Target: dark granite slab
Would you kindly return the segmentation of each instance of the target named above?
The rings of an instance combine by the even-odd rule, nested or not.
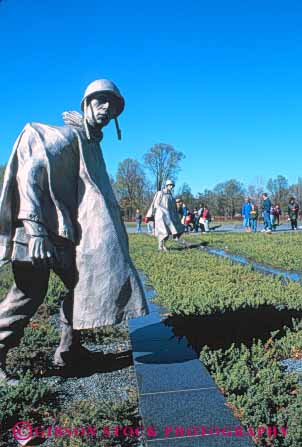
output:
[[[147,316],[134,319],[128,321],[130,337],[133,350],[133,356],[139,391],[139,404],[144,427],[156,427],[156,435],[153,439],[148,438],[148,447],[250,447],[254,445],[249,438],[222,436],[211,436],[177,437],[174,428],[178,426],[186,427],[201,426],[226,428],[232,431],[240,425],[227,406],[224,398],[218,389],[209,373],[199,360],[195,351],[189,346],[186,337],[176,337],[171,327],[165,324],[165,320],[161,315],[167,313],[167,310],[156,304],[149,302],[151,313]],[[147,287],[147,296],[148,300],[155,295],[152,288]],[[168,425],[172,427],[172,432],[165,436],[165,429]]]
[[[188,389],[216,387],[215,383],[208,372],[199,361],[195,352],[188,346],[186,338],[178,339],[175,337],[170,340],[148,340],[148,339],[136,341],[133,353],[140,394]]]
[[[165,365],[136,365],[136,371],[139,390],[140,394],[164,392],[171,391],[179,391],[204,388],[217,388],[211,377],[206,370],[200,368],[199,360],[195,359],[184,363]]]
[[[139,363],[155,364],[159,364],[182,363],[193,359],[197,359],[197,353],[189,346],[185,337],[175,337],[174,335],[168,338],[164,334],[163,338],[158,340],[152,339],[143,339],[139,338],[135,340],[134,353],[134,360]],[[141,354],[146,352],[150,355]]]
[[[132,344],[135,351],[135,343],[142,341],[149,341],[154,340],[164,341],[175,338],[175,335],[172,328],[160,322],[159,315],[156,319],[156,315],[157,314],[153,313],[145,317],[147,320],[145,325],[143,325],[142,321],[136,323],[135,320],[130,320],[128,323],[129,331]]]
[[[133,329],[147,326],[156,323],[160,322],[161,319],[159,314],[157,311],[153,310],[148,315],[128,320],[128,324],[130,329],[134,328]]]
[[[225,404],[225,399],[218,389],[209,389],[193,391],[184,391],[168,393],[162,393],[143,395],[140,396],[140,409],[143,416],[145,426],[150,426],[154,427],[158,438],[166,438],[165,431],[166,427],[170,426],[174,427],[178,426],[187,427],[199,426],[216,427],[227,427],[228,430],[235,430],[235,427],[240,425],[229,409]],[[169,437],[174,437],[172,432]]]

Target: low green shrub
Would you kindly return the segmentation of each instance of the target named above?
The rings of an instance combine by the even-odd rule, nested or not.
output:
[[[52,364],[52,359],[55,348],[59,341],[59,335],[56,329],[48,322],[44,320],[34,320],[25,328],[24,335],[19,346],[10,350],[7,356],[7,367],[10,373],[14,374],[18,373],[22,374],[29,369],[33,374],[38,375],[44,374],[46,370],[50,368]]]
[[[56,400],[57,399],[56,390],[38,381],[35,381],[29,370],[20,380],[20,383],[16,386],[6,386],[2,384],[0,387],[0,447],[7,447],[11,434],[11,429],[16,422],[25,421],[29,421],[33,425],[42,425],[53,424],[53,416],[55,412]]]
[[[74,403],[65,411],[58,415],[56,425],[73,428],[78,427],[86,427],[90,426],[96,429],[97,436],[87,435],[82,437],[56,437],[51,444],[55,447],[87,447],[91,446],[102,447],[121,447],[134,447],[140,445],[140,439],[136,436],[124,436],[120,429],[120,433],[114,433],[114,428],[130,426],[135,428],[142,424],[137,409],[138,404],[136,392],[129,400],[117,402],[115,401],[79,401]],[[103,436],[103,431],[105,427],[110,428],[108,432],[105,431],[106,436]]]
[[[300,385],[296,391],[295,399],[291,399],[288,407],[284,409],[283,416],[287,421],[287,429],[288,427],[287,435],[283,442],[282,447],[301,447],[302,443],[302,426],[301,422],[302,418],[302,388]],[[278,418],[277,423],[280,424],[279,417]]]
[[[285,374],[284,369],[276,358],[276,351],[270,347],[270,343],[265,344],[259,340],[249,348],[242,344],[239,348],[232,345],[229,349],[212,351],[207,347],[203,348],[200,358],[213,376],[218,386],[224,394],[230,407],[244,426],[256,428],[260,426],[290,427],[285,438],[280,431],[271,445],[269,438],[255,439],[257,446],[292,447],[300,447],[302,439],[300,435],[298,436],[292,422],[293,417],[301,421],[302,416],[301,395],[301,387],[298,383],[298,378],[296,374]]]
[[[284,334],[281,338],[276,336],[271,338],[267,343],[268,346],[272,352],[274,352],[276,359],[280,360],[289,358],[296,359],[302,359],[302,320],[293,320],[293,325],[292,329],[285,327],[283,328]]]
[[[156,300],[164,305],[173,313],[188,315],[202,315],[235,310],[248,307],[256,308],[265,304],[292,309],[302,310],[302,288],[300,284],[290,281],[286,284],[281,278],[263,274],[255,271],[251,267],[238,264],[206,253],[198,249],[180,250],[172,244],[169,252],[158,252],[156,239],[143,235],[130,235],[130,244],[131,254],[137,267],[144,271],[158,294]]]
[[[205,243],[210,247],[220,248],[235,254],[242,255],[257,262],[289,270],[295,270],[302,271],[301,253],[302,247],[302,236],[301,232],[284,232],[280,233],[274,233],[270,235],[263,233],[210,233],[200,236],[184,235],[185,239],[193,243]]]
[[[302,288],[300,284],[292,282],[284,283],[280,277],[266,276],[251,269],[208,254],[197,249],[187,250],[175,250],[175,244],[170,243],[170,252],[158,253],[156,240],[143,235],[130,235],[131,253],[138,268],[142,269],[157,292],[157,301],[161,302],[174,313],[199,315],[210,314],[247,307],[257,307],[261,304],[272,304],[279,308],[302,309]],[[228,405],[246,428],[264,426],[288,427],[287,437],[283,437],[281,431],[276,438],[254,438],[255,444],[260,447],[301,447],[302,443],[301,421],[302,417],[302,387],[297,374],[287,374],[279,360],[287,358],[302,358],[302,322],[296,319],[292,329],[282,328],[274,333],[267,341],[255,340],[251,347],[233,345],[227,349],[212,350],[206,346],[201,351],[200,359],[212,374],[218,386],[225,395]],[[191,239],[196,242],[196,238]]]
[[[104,327],[93,329],[85,330],[81,330],[81,343],[88,343],[103,344],[107,342],[128,340],[129,336],[127,330],[121,327],[115,326],[104,326]]]
[[[45,305],[46,305],[48,310],[48,314],[51,315],[58,313],[60,307],[60,303],[64,297],[67,292],[67,290],[63,283],[60,279],[55,273],[51,272],[49,281],[48,290],[45,301]]]
[[[11,270],[11,266],[10,264],[3,266],[0,272],[0,302],[4,299],[11,286],[13,282],[13,275]]]

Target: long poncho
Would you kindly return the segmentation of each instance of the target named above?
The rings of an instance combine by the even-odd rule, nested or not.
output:
[[[146,217],[154,216],[155,225],[154,228],[155,236],[161,241],[167,239],[171,235],[175,236],[180,235],[184,232],[184,226],[181,224],[178,212],[177,213],[176,203],[174,198],[171,193],[166,189],[161,190],[163,191],[158,191],[155,195],[152,203],[146,215]]]
[[[149,312],[142,285],[137,272],[129,256],[127,232],[121,218],[119,206],[113,192],[99,145],[99,139],[87,140],[83,127],[69,125],[57,127],[38,123],[32,123],[26,125],[16,142],[6,170],[0,202],[0,266],[11,260],[14,233],[17,222],[24,219],[39,222],[51,233],[75,242],[76,250],[76,264],[78,272],[78,280],[74,290],[73,329],[87,329],[118,323],[123,320],[148,314]]]

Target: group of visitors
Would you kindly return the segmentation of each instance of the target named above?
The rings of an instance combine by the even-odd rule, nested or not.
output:
[[[205,204],[201,204],[198,209],[196,206],[192,211],[186,207],[186,206],[180,198],[177,198],[176,201],[177,210],[181,220],[181,222],[184,226],[184,231],[187,232],[192,231],[199,232],[199,228],[203,234],[209,232],[209,224],[211,221],[211,216],[208,208]]]
[[[280,217],[283,213],[279,204],[273,204],[269,198],[267,193],[262,193],[262,215],[264,227],[261,231],[270,233],[276,230],[277,225],[280,225]],[[246,197],[243,204],[242,209],[243,226],[247,232],[256,232],[259,215],[259,211],[257,205],[251,202],[250,198]],[[288,218],[291,224],[291,230],[297,230],[298,215],[299,211],[299,206],[293,196],[289,200],[287,212]]]
[[[166,188],[156,193],[153,202],[144,219],[140,209],[136,209],[135,220],[137,233],[142,232],[142,221],[146,222],[148,233],[160,236],[159,241],[159,250],[165,250],[165,246],[164,242],[170,234],[178,238],[182,233],[191,231],[209,233],[209,224],[212,219],[208,208],[204,203],[190,211],[181,198],[173,199],[172,192],[175,184],[170,180],[166,182]],[[280,216],[283,214],[279,203],[273,204],[269,198],[267,193],[262,193],[261,216],[263,218],[264,228],[260,231],[270,233],[275,230],[280,223]],[[256,232],[260,213],[257,204],[252,202],[249,197],[245,197],[241,212],[244,227],[246,232]],[[299,206],[294,197],[290,197],[287,210],[288,221],[290,221],[292,230],[297,230],[297,226],[299,210]],[[158,227],[156,230],[156,221]]]

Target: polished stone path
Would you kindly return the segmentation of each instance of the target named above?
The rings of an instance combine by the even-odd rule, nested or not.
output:
[[[153,295],[153,290],[145,286],[149,302],[151,313],[147,316],[134,319],[128,321],[130,337],[133,351],[133,357],[139,392],[139,405],[144,427],[153,427],[147,439],[148,447],[250,447],[254,446],[249,437],[236,436],[235,429],[239,430],[240,424],[226,405],[226,401],[214,382],[210,374],[200,361],[195,351],[189,346],[185,337],[179,338],[175,337],[173,329],[164,323],[164,315],[168,312],[163,307],[150,303],[150,299]],[[211,435],[210,428],[220,429],[220,433]]]

